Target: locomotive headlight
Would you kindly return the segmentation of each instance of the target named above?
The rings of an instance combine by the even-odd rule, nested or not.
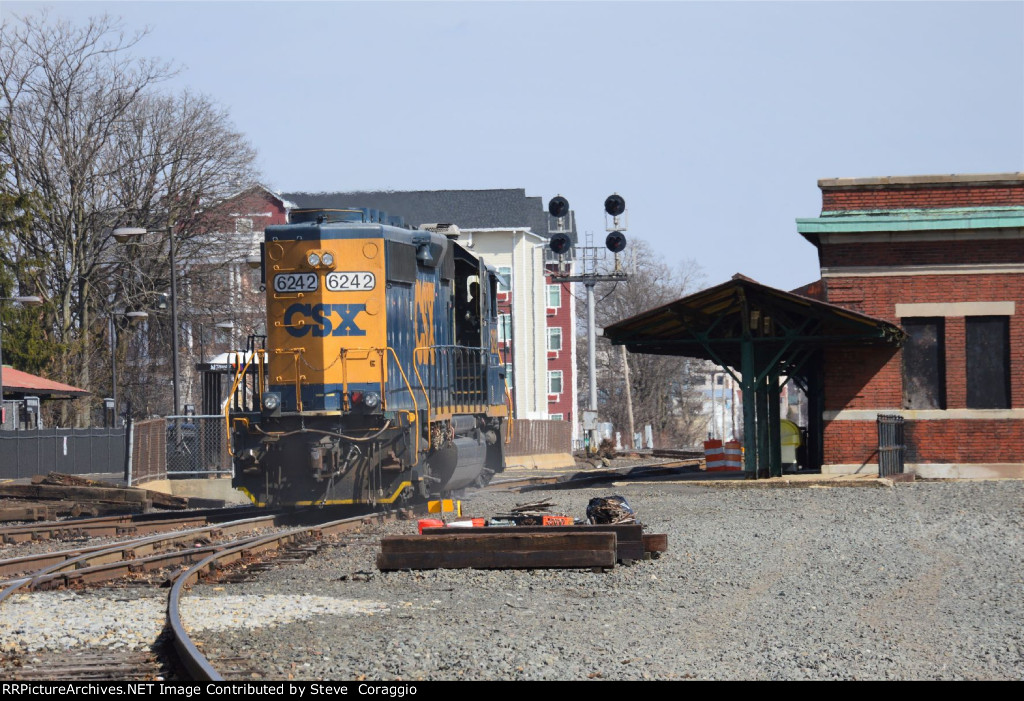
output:
[[[324,251],[321,257],[321,261],[324,266],[332,266],[334,262],[334,255],[328,251]]]
[[[311,267],[315,267],[319,265],[321,261],[320,255],[316,252],[310,252],[307,258],[307,262]]]
[[[380,404],[381,399],[379,394],[375,392],[367,392],[363,397],[363,404],[368,408],[373,409],[377,408]]]
[[[280,411],[281,401],[281,397],[279,393],[275,392],[265,392],[261,399],[263,410],[268,413],[274,413]]]

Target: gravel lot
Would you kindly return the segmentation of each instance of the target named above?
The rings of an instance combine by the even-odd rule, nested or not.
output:
[[[228,624],[194,632],[209,657],[241,657],[273,679],[368,680],[797,679],[1024,679],[1024,482],[930,482],[884,487],[766,489],[746,486],[710,488],[668,483],[624,484],[610,487],[526,493],[476,493],[462,503],[466,515],[489,516],[520,503],[548,497],[565,514],[583,518],[590,497],[624,494],[652,533],[668,533],[670,550],[660,558],[598,574],[587,571],[438,571],[379,573],[375,566],[378,532],[343,547],[326,548],[304,564],[267,572],[255,583],[201,588],[183,606],[193,621],[230,606],[237,613]],[[415,521],[386,526],[388,533],[415,533]],[[278,617],[267,626],[270,610]]]

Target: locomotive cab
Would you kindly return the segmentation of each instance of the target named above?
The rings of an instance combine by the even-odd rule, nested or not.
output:
[[[268,314],[266,343],[236,375],[228,416],[235,467],[234,485],[248,493],[255,503],[283,505],[336,504],[402,504],[415,497],[439,496],[488,481],[491,475],[504,469],[504,425],[510,413],[502,366],[497,351],[497,274],[455,240],[437,232],[405,229],[373,210],[293,211],[290,224],[267,227],[262,255]]]

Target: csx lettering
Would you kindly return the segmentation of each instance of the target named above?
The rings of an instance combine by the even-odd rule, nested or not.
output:
[[[289,334],[298,339],[311,333],[311,337],[342,336],[365,336],[366,332],[356,324],[355,319],[359,313],[365,311],[365,304],[293,304],[284,313],[283,324]],[[301,323],[296,317],[307,319],[306,323]]]

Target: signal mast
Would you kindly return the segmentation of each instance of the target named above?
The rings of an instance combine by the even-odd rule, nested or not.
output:
[[[619,194],[611,194],[604,203],[607,236],[604,248],[593,246],[573,246],[566,220],[570,213],[568,200],[560,195],[549,200],[548,213],[555,221],[554,227],[549,226],[550,237],[548,245],[552,253],[557,256],[558,272],[551,275],[552,282],[580,282],[585,285],[587,297],[589,398],[588,410],[583,412],[582,426],[588,436],[588,454],[596,453],[597,437],[597,402],[595,299],[594,288],[598,282],[618,282],[627,280],[627,274],[623,271],[619,255],[626,247],[627,243],[624,233],[628,224],[625,200]],[[599,273],[598,263],[606,258],[606,250],[614,254],[614,267],[611,273]],[[579,274],[571,274],[570,265],[573,261],[579,263]]]

